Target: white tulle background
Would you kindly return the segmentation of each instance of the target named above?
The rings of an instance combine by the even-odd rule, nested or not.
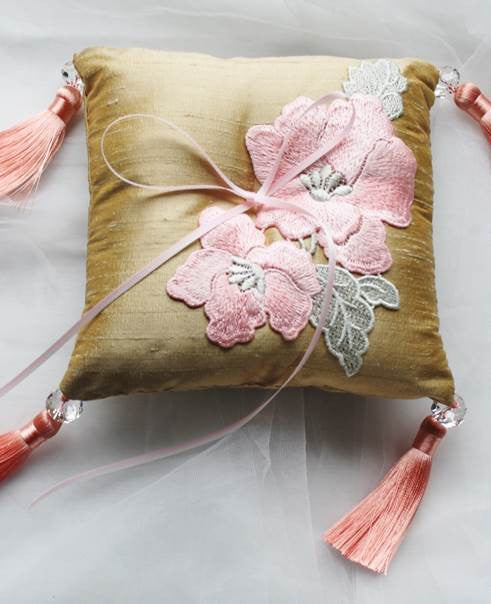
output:
[[[442,332],[459,389],[471,408],[467,422],[443,442],[424,503],[386,579],[345,562],[321,541],[321,532],[360,499],[409,444],[430,402],[367,399],[310,391],[289,391],[245,429],[212,446],[136,469],[74,485],[29,510],[30,501],[49,485],[76,472],[185,439],[230,423],[262,400],[262,392],[211,392],[128,397],[87,404],[83,418],[38,452],[21,474],[0,487],[0,599],[6,603],[169,603],[254,604],[483,603],[491,601],[490,396],[490,149],[476,126],[449,103],[439,102],[433,111],[433,142],[435,180],[435,247]],[[141,46],[233,56],[324,54],[360,57],[413,56],[458,67],[465,79],[477,81],[491,95],[491,4],[486,0],[464,2],[425,0],[279,1],[105,0],[21,1],[0,4],[0,59],[3,66],[0,129],[44,107],[59,82],[59,66],[77,50],[89,45]],[[0,375],[3,382],[26,364],[79,316],[83,300],[87,205],[86,160],[83,123],[79,120],[39,189],[32,212],[23,214],[0,207]],[[70,344],[1,402],[0,431],[18,427],[38,410],[63,373],[71,350]]]

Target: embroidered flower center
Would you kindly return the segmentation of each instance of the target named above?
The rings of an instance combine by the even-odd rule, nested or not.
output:
[[[306,174],[301,174],[300,179],[302,183],[307,189],[314,200],[321,202],[325,202],[335,195],[345,196],[352,192],[352,187],[347,184],[346,179],[342,173],[334,170],[331,165],[327,164],[321,168],[314,170]]]
[[[239,257],[232,257],[232,264],[227,271],[229,283],[238,285],[242,292],[252,289],[256,289],[258,293],[263,294],[265,293],[265,284],[264,271],[259,265]]]

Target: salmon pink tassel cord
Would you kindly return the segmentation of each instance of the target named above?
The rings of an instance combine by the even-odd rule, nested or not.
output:
[[[0,436],[0,481],[17,471],[22,466],[33,450],[55,435],[60,429],[62,422],[53,419],[47,410],[43,410],[35,416],[33,420],[20,429]]]
[[[466,83],[460,83],[460,75],[457,69],[453,67],[446,66],[441,68],[439,83],[435,92],[437,96],[441,98],[452,95],[456,105],[479,124],[487,141],[491,144],[491,100],[482,92],[478,86],[470,82]]]
[[[53,101],[46,110],[0,133],[0,198],[9,197],[15,205],[23,205],[27,197],[36,189],[43,172],[62,144],[67,126],[82,105],[82,95],[79,89],[78,82],[69,80],[67,84],[58,90]]]
[[[79,417],[84,407],[80,401],[71,401],[58,389],[49,395],[46,401],[46,408],[35,416],[33,420],[20,429],[0,436],[0,481],[5,479],[15,472],[22,466],[33,450],[57,434],[63,423],[70,423]]]
[[[464,111],[480,124],[482,130],[489,144],[491,144],[491,101],[474,83],[465,83],[458,86],[454,94],[454,100],[457,106]]]
[[[433,456],[448,428],[458,425],[463,421],[466,410],[463,400],[458,396],[454,407],[445,407],[437,403],[432,405],[432,414],[424,419],[410,450],[393,466],[377,487],[350,512],[325,533],[324,538],[326,542],[339,550],[341,554],[350,560],[378,573],[387,574],[388,566],[396,553],[421,502],[429,480]]]

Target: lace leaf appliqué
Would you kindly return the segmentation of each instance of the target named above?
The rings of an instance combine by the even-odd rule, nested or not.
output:
[[[403,105],[402,94],[406,91],[408,83],[407,80],[401,73],[398,65],[385,59],[380,59],[374,62],[363,62],[357,67],[349,67],[349,79],[343,83],[343,89],[348,96],[358,93],[375,96],[379,98],[389,118],[393,120],[399,117],[403,112]]]
[[[363,362],[363,355],[367,352],[369,345],[368,333],[372,330],[375,320],[374,307],[379,305],[395,310],[399,308],[399,294],[395,286],[386,279],[378,275],[363,276],[359,278],[354,277],[349,271],[336,266],[332,306],[323,328],[323,333],[327,348],[338,360],[348,377],[355,375],[361,369]],[[322,291],[313,297],[313,306],[310,321],[313,326],[317,328],[327,281],[328,270],[326,265],[316,265],[317,277],[322,286]]]
[[[394,285],[384,278],[380,276],[367,275],[359,278],[358,281],[360,288],[360,294],[373,306],[381,305],[388,309],[397,310],[400,304],[398,292]]]

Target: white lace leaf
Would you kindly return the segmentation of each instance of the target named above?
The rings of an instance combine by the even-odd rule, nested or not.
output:
[[[360,290],[360,294],[373,306],[381,305],[389,309],[395,310],[400,308],[400,304],[399,293],[397,289],[393,284],[383,277],[379,275],[367,275],[358,279]]]
[[[323,328],[323,333],[327,348],[337,359],[348,377],[352,377],[361,369],[363,362],[363,356],[369,348],[368,334],[374,326],[375,318],[373,307],[379,305],[395,310],[399,308],[399,295],[395,286],[381,276],[369,276],[357,278],[348,271],[336,266],[333,296],[333,303],[329,315],[325,321]],[[322,286],[322,291],[313,298],[313,304],[310,321],[314,328],[318,326],[327,280],[328,272],[327,265],[316,265],[317,276]]]
[[[395,119],[403,113],[403,106],[402,93],[406,91],[408,83],[407,80],[401,73],[398,65],[385,59],[380,59],[374,62],[363,62],[358,66],[350,66],[348,72],[348,80],[343,83],[343,88],[346,94],[350,96],[356,93],[375,96],[379,98],[388,116],[391,120]]]
[[[369,344],[367,333],[372,329],[374,322],[374,315],[372,307],[361,295],[359,285],[355,277],[344,269],[337,267],[335,276],[332,307],[323,327],[324,338],[329,351],[338,359],[346,374],[350,377],[358,372],[362,365],[362,356],[368,349]],[[313,307],[310,319],[313,326],[317,327],[328,275],[327,265],[317,265],[316,269],[318,278],[323,288],[321,292],[313,297]]]

